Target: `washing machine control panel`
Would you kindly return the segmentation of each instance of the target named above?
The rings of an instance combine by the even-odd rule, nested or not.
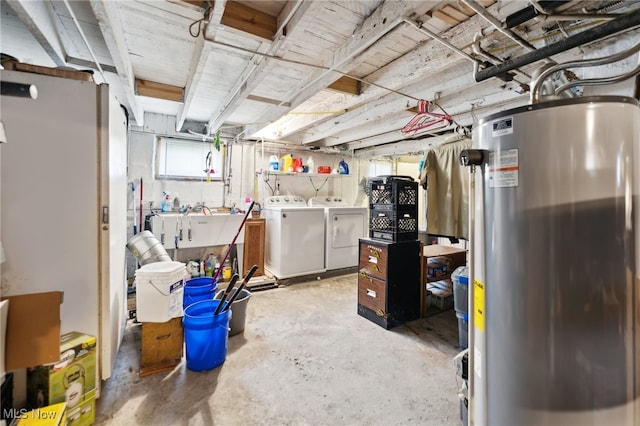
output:
[[[319,196],[315,197],[311,197],[308,202],[309,207],[320,206],[347,206],[347,202],[340,197],[336,196]]]

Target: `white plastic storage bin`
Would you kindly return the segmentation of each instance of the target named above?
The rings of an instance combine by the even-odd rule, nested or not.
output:
[[[183,316],[183,297],[184,287],[187,271],[184,262],[159,262],[147,264],[138,269],[135,274],[136,282],[136,317],[139,322],[166,322],[174,318]]]
[[[456,312],[467,313],[468,311],[468,268],[465,266],[461,266],[456,268],[451,275],[451,279],[453,283],[454,301],[454,308]]]
[[[456,312],[456,316],[458,320],[459,345],[461,349],[466,349],[468,346],[468,314],[464,313]]]

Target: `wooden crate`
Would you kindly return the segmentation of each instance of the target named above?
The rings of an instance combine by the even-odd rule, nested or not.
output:
[[[144,376],[158,372],[172,369],[181,362],[183,354],[184,333],[182,323],[182,318],[174,318],[169,321],[164,323],[152,323],[150,322],[142,323],[141,344],[141,354],[139,376]]]

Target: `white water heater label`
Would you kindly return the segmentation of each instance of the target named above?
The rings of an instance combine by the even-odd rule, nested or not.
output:
[[[519,169],[518,154],[518,149],[511,149],[511,150],[492,152],[489,155],[489,187],[518,187],[518,173]]]
[[[492,137],[496,137],[514,133],[513,132],[513,117],[507,117],[496,120],[491,123],[492,127]]]

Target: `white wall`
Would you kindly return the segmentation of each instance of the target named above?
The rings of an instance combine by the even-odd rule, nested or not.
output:
[[[128,180],[136,184],[135,199],[130,198],[128,207],[131,227],[132,229],[133,201],[137,210],[139,203],[139,182],[143,179],[143,216],[149,212],[151,202],[154,209],[159,209],[163,192],[168,192],[173,196],[178,194],[181,205],[192,205],[203,202],[210,208],[230,207],[234,204],[238,207],[242,207],[242,201],[247,195],[261,204],[266,196],[275,195],[276,182],[279,182],[280,195],[293,194],[302,196],[306,199],[316,195],[335,195],[343,197],[351,204],[355,196],[354,175],[357,171],[350,167],[351,176],[334,175],[324,176],[315,174],[277,175],[266,173],[271,153],[281,157],[285,153],[280,149],[265,149],[264,154],[259,142],[232,143],[226,148],[231,154],[230,186],[225,191],[224,184],[220,181],[185,181],[155,179],[155,147],[157,134],[133,129],[130,134]],[[293,156],[301,158],[305,164],[309,156],[313,157],[315,165],[329,165],[333,169],[337,168],[338,162],[344,158],[349,165],[356,164],[349,153],[341,154],[331,154],[308,151],[294,152]]]
[[[353,204],[357,191],[357,163],[350,152],[325,153],[302,148],[293,151],[266,143],[246,141],[221,141],[227,144],[226,149],[231,155],[229,186],[225,187],[223,181],[184,181],[156,179],[156,139],[161,136],[180,137],[175,132],[175,117],[165,116],[157,114],[145,114],[145,127],[130,130],[128,153],[128,182],[136,183],[135,195],[128,187],[127,216],[127,239],[132,238],[133,232],[134,209],[138,229],[144,229],[144,217],[150,213],[150,208],[160,210],[163,192],[169,192],[173,198],[178,194],[181,205],[194,205],[201,202],[211,209],[219,208],[244,207],[244,198],[248,197],[263,205],[265,197],[275,194],[277,182],[281,195],[298,195],[307,199],[316,195],[333,195],[343,197],[348,203]],[[289,152],[302,159],[304,164],[312,156],[316,167],[320,165],[328,165],[333,169],[337,168],[339,161],[343,159],[349,164],[351,174],[347,176],[332,174],[327,176],[315,174],[277,175],[267,173],[269,166],[269,158],[273,153],[279,158]],[[127,252],[127,274],[131,279],[137,266],[134,258]],[[140,178],[143,183],[143,223],[139,223],[140,185]],[[200,254],[184,253],[195,258]]]

